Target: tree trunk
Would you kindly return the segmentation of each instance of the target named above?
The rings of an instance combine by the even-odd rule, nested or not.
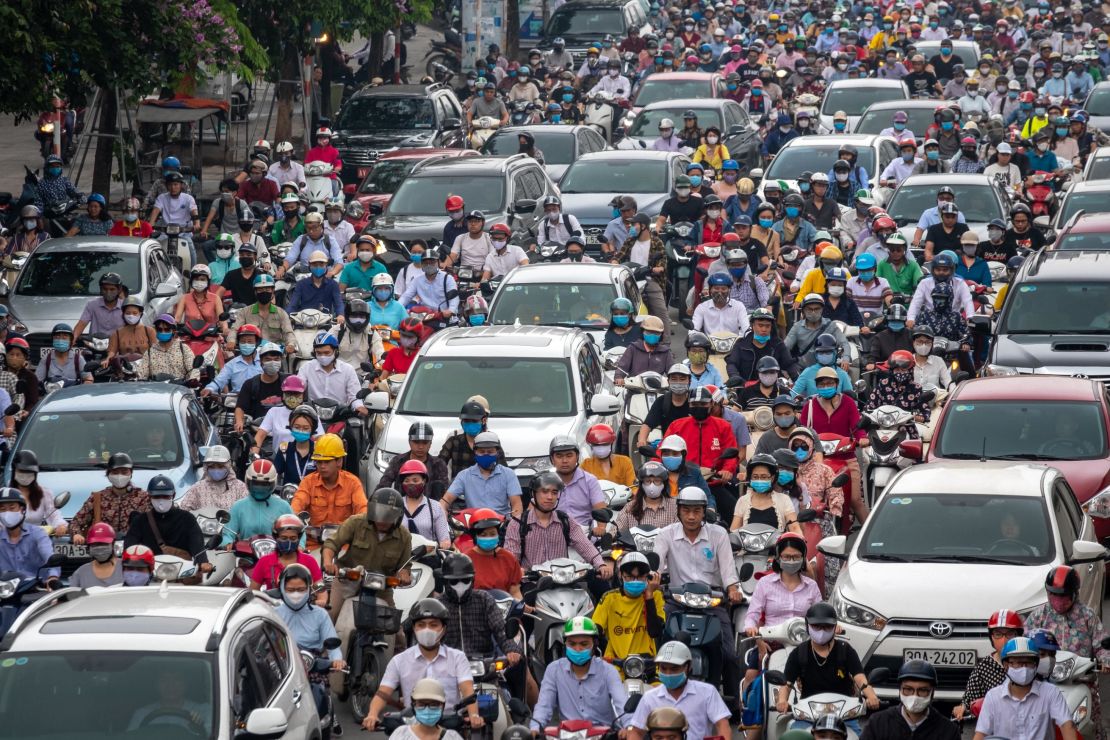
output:
[[[506,59],[513,60],[518,59],[520,55],[519,43],[520,27],[521,23],[520,18],[519,2],[512,0],[508,0],[505,4],[505,26],[506,36],[505,43],[506,47],[505,52]]]
[[[273,141],[293,141],[293,106],[297,85],[295,81],[300,79],[299,64],[299,58],[294,45],[288,43],[285,48],[283,60],[279,75],[280,80],[277,86],[277,111]],[[311,94],[305,93],[302,105],[311,106]]]
[[[384,32],[379,31],[371,33],[370,40],[369,75],[367,82],[374,77],[381,75],[382,60],[383,54],[383,47],[385,36]]]
[[[114,137],[117,133],[117,98],[112,91],[102,89],[100,93],[100,114],[96,132],[100,134],[96,140],[93,174],[92,191],[107,195],[111,189],[111,180],[114,162],[114,146],[117,141]],[[132,178],[136,178],[136,173],[128,172]],[[123,157],[127,158],[127,153],[123,151]]]

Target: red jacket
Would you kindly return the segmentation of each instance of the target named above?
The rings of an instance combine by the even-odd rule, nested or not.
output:
[[[330,145],[325,147],[316,146],[311,148],[306,152],[304,162],[306,165],[311,162],[316,161],[321,161],[332,165],[334,170],[333,177],[338,176],[342,168],[342,162],[340,158],[339,151],[334,147]]]
[[[152,236],[153,230],[150,223],[140,219],[133,227],[128,225],[122,220],[117,220],[111,228],[108,235],[113,236],[121,236],[147,238]]]
[[[664,437],[675,434],[683,438],[687,446],[686,461],[699,466],[727,470],[735,474],[738,468],[738,460],[734,458],[725,462],[718,468],[717,462],[722,451],[728,448],[738,446],[731,425],[722,418],[711,416],[700,423],[690,416],[672,422],[664,433]]]

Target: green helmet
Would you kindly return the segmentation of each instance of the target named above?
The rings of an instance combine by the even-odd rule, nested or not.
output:
[[[593,621],[589,617],[579,616],[571,619],[566,622],[564,628],[564,638],[568,638],[574,636],[586,636],[597,637],[599,633],[597,628]]]

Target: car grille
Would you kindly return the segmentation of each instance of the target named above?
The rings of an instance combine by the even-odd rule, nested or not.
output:
[[[377,150],[363,149],[340,149],[340,157],[345,165],[369,165],[376,161],[379,157],[379,153]]]
[[[937,689],[943,691],[965,691],[972,668],[970,667],[950,667],[936,666],[938,680]],[[898,685],[897,675],[903,661],[899,656],[874,656],[866,663],[864,674],[869,674],[874,668],[885,667],[891,672],[887,679],[878,683],[876,688],[889,688],[896,689]]]
[[[588,245],[597,245],[604,233],[604,227],[584,227],[583,230]]]
[[[987,625],[985,621],[960,621],[931,619],[927,620],[911,619],[893,619],[888,622],[886,629],[886,637],[906,637],[930,639],[934,639],[930,631],[930,625],[942,621],[952,626],[952,632],[946,639],[969,639],[982,640],[987,636]]]
[[[1069,376],[1061,374],[1060,377],[1081,377],[1096,381],[1100,383],[1109,394],[1110,392],[1110,375],[1095,375],[1084,373],[1078,373]],[[1019,375],[1024,375],[1033,376],[1031,375],[1044,376],[1040,373],[1035,373],[1020,372]]]

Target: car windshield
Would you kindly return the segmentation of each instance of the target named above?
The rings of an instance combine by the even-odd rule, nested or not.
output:
[[[953,57],[958,56],[966,68],[970,70],[978,66],[978,60],[979,56],[973,45],[967,45],[953,44]],[[940,50],[940,41],[928,41],[915,43],[916,50],[924,56],[927,61],[931,60],[935,56],[939,54]]]
[[[143,285],[140,275],[138,254],[103,251],[43,252],[33,253],[28,264],[20,275],[15,291],[17,295],[50,297],[71,296],[99,296],[99,280],[105,274],[111,272],[119,274],[123,284],[134,289]]]
[[[569,164],[574,161],[574,134],[569,132],[565,133],[554,133],[532,129],[531,132],[534,137],[536,147],[542,151],[545,164]],[[499,156],[507,156],[519,153],[519,146],[518,133],[511,131],[497,132],[487,142],[483,148],[483,153]]]
[[[1110,233],[1082,232],[1078,233],[1068,233],[1053,247],[1057,250],[1082,250],[1095,251],[1110,250]]]
[[[1094,90],[1088,98],[1086,103],[1083,107],[1090,116],[1110,116],[1110,87],[1099,87]]]
[[[683,115],[688,108],[675,108],[658,107],[641,111],[630,126],[628,135],[632,137],[645,137],[650,138],[659,136],[658,129],[660,121],[667,118],[674,122],[677,131],[683,127]],[[698,126],[703,129],[714,126],[721,130],[722,124],[720,113],[716,110],[709,109],[695,109]]]
[[[503,286],[490,313],[490,323],[511,325],[518,321],[523,325],[563,325],[600,328],[606,328],[609,320],[609,305],[618,296],[612,284],[533,283],[528,284],[507,284]]]
[[[917,138],[923,138],[927,128],[934,123],[933,108],[908,107],[903,109],[887,108],[877,110],[869,109],[862,116],[859,122],[853,129],[853,133],[875,135],[888,128],[892,127],[892,117],[900,110],[906,113],[908,118],[906,126],[908,130],[913,132]]]
[[[429,129],[433,128],[435,121],[432,102],[429,98],[406,97],[390,97],[360,97],[350,99],[340,112],[336,125],[337,129],[343,131],[363,131]]]
[[[843,111],[850,116],[858,116],[869,106],[876,102],[904,99],[908,98],[905,90],[897,86],[868,86],[838,85],[827,90],[821,113],[831,117],[836,111]]]
[[[375,163],[359,187],[359,192],[363,194],[394,194],[401,183],[419,160],[415,159],[397,159],[395,160],[382,160]]]
[[[839,147],[811,144],[807,142],[805,146],[787,146],[780,150],[765,174],[764,180],[779,179],[796,180],[803,171],[818,172],[828,172],[839,158]],[[857,146],[857,163],[867,171],[873,179],[875,175],[874,160],[874,150],[868,146]]]
[[[410,372],[398,409],[399,414],[455,417],[463,404],[473,395],[484,395],[493,411],[492,417],[538,417],[569,416],[575,413],[570,370],[566,361],[559,359],[527,359],[506,357],[464,358],[424,358],[415,363]]]
[[[917,223],[923,212],[937,205],[937,190],[942,182],[916,184],[905,183],[895,191],[894,195],[887,207],[887,211],[899,227]],[[956,202],[967,223],[986,223],[996,218],[1004,218],[998,198],[989,185],[981,185],[961,184],[953,188],[957,191]]]
[[[104,468],[111,454],[124,451],[130,455],[137,469],[170,469],[182,464],[183,456],[175,415],[165,410],[76,411],[51,413],[48,407],[32,413],[20,441],[20,448],[34,450],[38,457],[40,469],[44,471]]]
[[[625,33],[620,9],[613,8],[591,7],[578,7],[576,8],[563,8],[555,12],[550,21],[546,34],[548,38],[563,37],[590,37],[591,41],[596,41],[608,34],[618,37],[623,37]]]
[[[1002,325],[998,334],[1110,334],[1110,283],[1078,281],[1046,282],[1017,285],[1008,292]]]
[[[1089,171],[1085,177],[1086,181],[1092,181],[1110,179],[1110,157],[1102,156],[1104,157],[1096,157],[1090,165]]]
[[[563,194],[586,193],[663,193],[669,190],[668,174],[670,170],[669,162],[663,160],[654,159],[637,161],[633,160],[578,160],[568,168],[560,183],[560,189]]]
[[[986,492],[942,494],[931,493],[895,494],[888,492],[868,519],[866,530],[861,536],[858,557],[864,560],[921,560],[988,562],[995,558],[1004,563],[1029,564],[1050,562],[1055,552],[1045,505],[1040,497],[998,495]]]
[[[642,84],[635,98],[635,105],[644,106],[661,101],[679,99],[697,99],[713,97],[711,83],[706,79],[667,79],[655,80],[649,76]]]
[[[1033,459],[1066,460],[1090,459],[1103,456],[1106,444],[1101,407],[1097,402],[1069,402],[1004,400],[953,404],[946,413],[937,454],[941,457],[972,455],[990,458],[1015,456]]]
[[[468,210],[476,209],[488,213],[500,212],[503,208],[504,196],[504,176],[448,175],[422,176],[418,174],[403,181],[388,204],[385,214],[395,216],[443,216],[445,199],[452,194],[463,198]]]
[[[4,669],[0,671],[0,713],[4,718],[4,736],[22,738],[82,738],[88,740],[107,740],[111,738],[159,738],[163,740],[197,740],[215,737],[220,710],[213,679],[216,670],[214,653],[176,654],[134,650],[104,651],[5,653]],[[48,686],[52,706],[66,708],[46,720],[40,712],[27,711],[28,707],[41,706],[44,686]]]
[[[1057,216],[1056,222],[1063,225],[1076,213],[1081,210],[1087,213],[1102,213],[1110,210],[1110,193],[1103,191],[1079,192],[1072,190],[1064,199],[1061,210],[1061,214]],[[1110,159],[1105,159],[1104,166],[1108,177],[1110,177]],[[1095,168],[1100,167],[1097,162]]]

